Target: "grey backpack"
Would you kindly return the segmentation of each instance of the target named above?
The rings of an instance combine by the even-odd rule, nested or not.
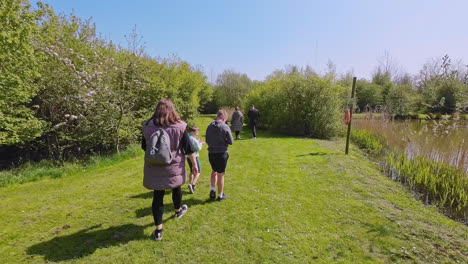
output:
[[[163,129],[159,128],[153,133],[151,135],[147,140],[146,144],[145,159],[145,164],[156,165],[166,165],[170,164],[172,160],[172,156],[170,144],[170,139],[168,134]]]

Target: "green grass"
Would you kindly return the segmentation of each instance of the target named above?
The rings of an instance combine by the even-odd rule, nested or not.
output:
[[[138,156],[140,151],[140,145],[131,145],[126,150],[121,152],[118,154],[94,156],[90,157],[89,159],[78,162],[66,162],[64,165],[60,166],[53,162],[48,160],[44,160],[38,163],[30,162],[24,164],[17,168],[9,170],[0,171],[0,188],[15,183],[23,183],[35,181],[45,178],[59,178],[68,174],[73,174],[79,171],[85,171],[88,169],[115,164],[127,159]]]
[[[230,147],[230,157],[227,168],[225,193],[230,197],[222,202],[208,202],[210,166],[205,149],[200,153],[202,172],[195,195],[187,194],[185,185],[183,200],[190,208],[182,219],[174,219],[170,193],[165,196],[164,234],[162,242],[151,241],[150,235],[154,228],[151,212],[152,193],[142,186],[142,153],[119,162],[64,174],[60,179],[44,178],[38,181],[21,184],[13,184],[0,189],[0,258],[3,263],[32,263],[55,262],[94,263],[354,263],[433,263],[468,262],[467,227],[440,215],[434,207],[422,205],[400,183],[392,181],[380,172],[377,165],[369,161],[352,145],[348,157],[343,154],[344,140],[330,141],[286,137],[260,131],[257,140],[240,140]],[[202,117],[196,123],[203,133],[211,118]],[[249,131],[243,131],[241,136],[249,139]]]
[[[409,158],[406,153],[390,153],[387,158],[385,163],[386,165],[384,169],[387,175],[398,181],[402,182],[421,196],[421,198],[429,203],[438,205],[453,217],[459,219],[468,223],[468,175],[463,171],[449,164],[432,160],[422,156],[417,156]]]
[[[384,149],[385,142],[385,138],[374,133],[364,130],[355,129],[351,131],[350,140],[360,148],[365,150],[370,153],[377,155],[381,153]]]
[[[372,154],[371,158],[380,161],[383,172],[394,180],[401,182],[414,192],[427,204],[433,204],[437,206],[445,213],[449,216],[464,223],[468,223],[468,175],[461,169],[447,163],[429,159],[429,158],[419,155],[409,158],[407,153],[403,151],[393,151],[387,146],[385,137],[366,130],[354,129],[351,133],[351,141],[366,152]]]

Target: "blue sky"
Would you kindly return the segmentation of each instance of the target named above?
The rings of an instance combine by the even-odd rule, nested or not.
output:
[[[454,59],[461,59],[468,64],[468,23],[465,19],[468,1],[464,0],[352,0],[307,1],[292,0],[286,1],[268,0],[239,0],[235,1],[225,0],[180,0],[176,1],[136,0],[82,0],[78,1],[52,0],[42,0],[51,5],[57,13],[73,13],[82,18],[92,18],[102,36],[115,42],[126,45],[125,35],[136,25],[138,33],[143,36],[147,53],[152,56],[168,57],[174,54],[194,65],[202,66],[209,80],[225,69],[230,69],[247,74],[251,79],[262,80],[273,71],[291,64],[302,66],[309,65],[319,72],[324,72],[328,59],[336,64],[338,72],[353,70],[357,78],[368,78],[385,50],[410,74],[415,74],[427,60],[447,54]]]

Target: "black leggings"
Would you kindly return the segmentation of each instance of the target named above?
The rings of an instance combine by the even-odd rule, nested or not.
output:
[[[159,225],[162,224],[162,217],[164,210],[164,206],[163,202],[164,198],[165,190],[154,190],[152,206],[152,211],[155,224],[155,225]],[[175,209],[179,209],[181,207],[182,193],[180,185],[179,187],[172,189],[172,198],[174,206]]]
[[[240,131],[235,131],[236,137],[237,139],[239,137]]]
[[[250,126],[252,130],[252,136],[255,137],[256,137],[256,128],[257,124],[255,123],[250,123]]]

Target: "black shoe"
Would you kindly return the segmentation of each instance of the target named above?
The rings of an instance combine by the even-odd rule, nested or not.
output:
[[[210,198],[211,200],[215,200],[216,198],[216,192],[212,190],[210,192]]]
[[[223,194],[223,195],[218,197],[217,200],[218,201],[222,201],[226,199],[227,199],[227,195]]]
[[[189,191],[192,195],[194,192],[194,188],[195,186],[191,184],[188,185]]]
[[[180,209],[182,209],[178,212],[175,212],[175,216],[178,218],[180,218],[187,212],[188,208],[188,206],[184,204],[185,205],[182,205]]]
[[[160,241],[162,238],[162,231],[163,231],[162,229],[158,230],[157,229],[153,231],[152,235],[155,241]]]

